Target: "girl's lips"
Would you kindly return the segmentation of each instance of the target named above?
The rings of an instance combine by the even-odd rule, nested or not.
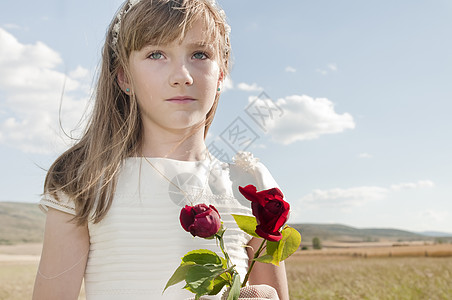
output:
[[[187,103],[195,101],[196,100],[188,96],[181,96],[179,97],[174,97],[166,100],[173,103]]]

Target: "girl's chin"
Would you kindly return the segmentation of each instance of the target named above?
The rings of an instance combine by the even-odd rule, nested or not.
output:
[[[175,132],[180,131],[181,133],[185,133],[188,132],[192,133],[193,130],[200,130],[204,128],[205,120],[204,118],[204,120],[195,122],[194,121],[188,122],[180,122],[180,120],[169,125],[168,128],[169,129]]]

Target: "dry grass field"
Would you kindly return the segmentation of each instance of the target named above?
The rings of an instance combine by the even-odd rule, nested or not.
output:
[[[423,257],[421,256],[430,257],[452,257],[452,244],[428,244],[412,242],[412,243],[397,244],[399,243],[360,243],[355,246],[343,243],[338,248],[338,243],[333,244],[337,247],[331,247],[320,250],[309,250],[300,252],[299,255],[306,256],[348,256],[369,258],[382,257]]]
[[[41,244],[21,244],[19,245],[0,245],[0,300],[30,300],[32,296],[32,291],[37,270],[42,246]],[[84,300],[85,298],[82,290],[79,300]]]
[[[319,250],[311,250],[298,252],[288,259],[286,264],[288,275],[291,300],[303,299],[318,300],[323,299],[430,299],[452,299],[452,245],[447,243],[442,245],[418,245],[394,247],[374,247],[334,248]],[[37,270],[40,248],[39,243],[14,246],[0,246],[0,300],[27,300],[31,299],[34,278]],[[82,293],[78,300],[85,299]]]
[[[442,299],[452,299],[452,244],[444,245],[426,245],[391,247],[358,247],[343,249],[335,249],[313,250],[298,252],[287,260],[286,265],[288,275],[291,300],[302,299],[316,300],[333,299],[411,299],[427,299],[431,300]]]
[[[0,300],[7,299],[31,299],[31,292],[38,264],[40,249],[40,244],[23,244],[25,245],[9,246],[0,246]]]

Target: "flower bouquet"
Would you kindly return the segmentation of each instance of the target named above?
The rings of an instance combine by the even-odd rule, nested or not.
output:
[[[224,258],[209,250],[203,249],[191,251],[182,257],[181,263],[167,283],[164,291],[169,287],[185,280],[186,284],[184,288],[195,294],[195,300],[204,295],[217,295],[223,288],[227,286],[227,300],[235,300],[239,298],[241,288],[246,286],[251,272],[256,262],[269,263],[276,265],[290,256],[299,248],[301,241],[301,236],[299,232],[285,224],[289,214],[290,206],[283,198],[283,194],[278,188],[274,188],[258,192],[254,185],[238,188],[243,196],[251,202],[252,213],[255,217],[242,215],[232,215],[240,229],[254,237],[263,238],[261,245],[257,250],[243,281],[242,282],[225,248],[223,237],[226,230],[223,225],[219,213],[213,205],[200,204],[193,206],[185,206],[180,212],[180,221],[183,228],[194,236],[209,239],[216,239]]]

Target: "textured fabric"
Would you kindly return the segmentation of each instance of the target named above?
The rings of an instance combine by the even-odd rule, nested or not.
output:
[[[252,286],[247,286],[240,289],[239,300],[243,299],[244,300],[279,300],[277,292],[273,287],[266,285],[250,285]],[[225,291],[222,296],[220,300],[226,300],[228,296],[228,291]],[[206,299],[203,295],[199,300],[205,300]],[[192,297],[185,300],[196,300]]]
[[[58,193],[58,199],[53,198],[49,195],[44,195],[39,204],[39,208],[44,212],[46,213],[48,211],[48,207],[52,207],[69,214],[75,215],[75,206],[74,202],[69,199],[66,195],[62,193]]]
[[[118,182],[112,205],[106,217],[97,224],[89,223],[90,251],[85,276],[85,287],[87,300],[146,299],[183,299],[189,298],[194,294],[182,289],[183,284],[169,287],[162,296],[164,286],[180,263],[180,258],[189,251],[197,249],[209,249],[221,255],[221,251],[214,240],[195,238],[183,230],[179,222],[179,214],[182,206],[203,203],[214,205],[218,210],[227,230],[225,234],[225,242],[229,255],[243,279],[248,266],[248,256],[244,247],[251,238],[237,227],[231,214],[251,215],[250,203],[238,191],[238,185],[255,184],[258,189],[275,188],[276,184],[267,169],[260,163],[256,163],[250,168],[245,169],[237,165],[222,163],[215,159],[196,162],[156,158],[148,158],[154,166],[189,195],[189,199],[179,190],[164,178],[142,158],[128,158],[124,162],[118,178]],[[39,203],[44,210],[51,207],[75,214],[72,201],[63,197],[59,197],[60,203],[47,195]],[[220,299],[220,296],[211,296],[204,299]]]
[[[252,300],[263,300],[267,299],[274,300],[279,300],[279,298],[277,292],[274,288],[267,285],[254,285],[250,286],[247,286],[243,288],[240,289],[240,291],[239,300],[241,299]],[[222,297],[221,300],[226,300],[228,295],[227,291]]]

